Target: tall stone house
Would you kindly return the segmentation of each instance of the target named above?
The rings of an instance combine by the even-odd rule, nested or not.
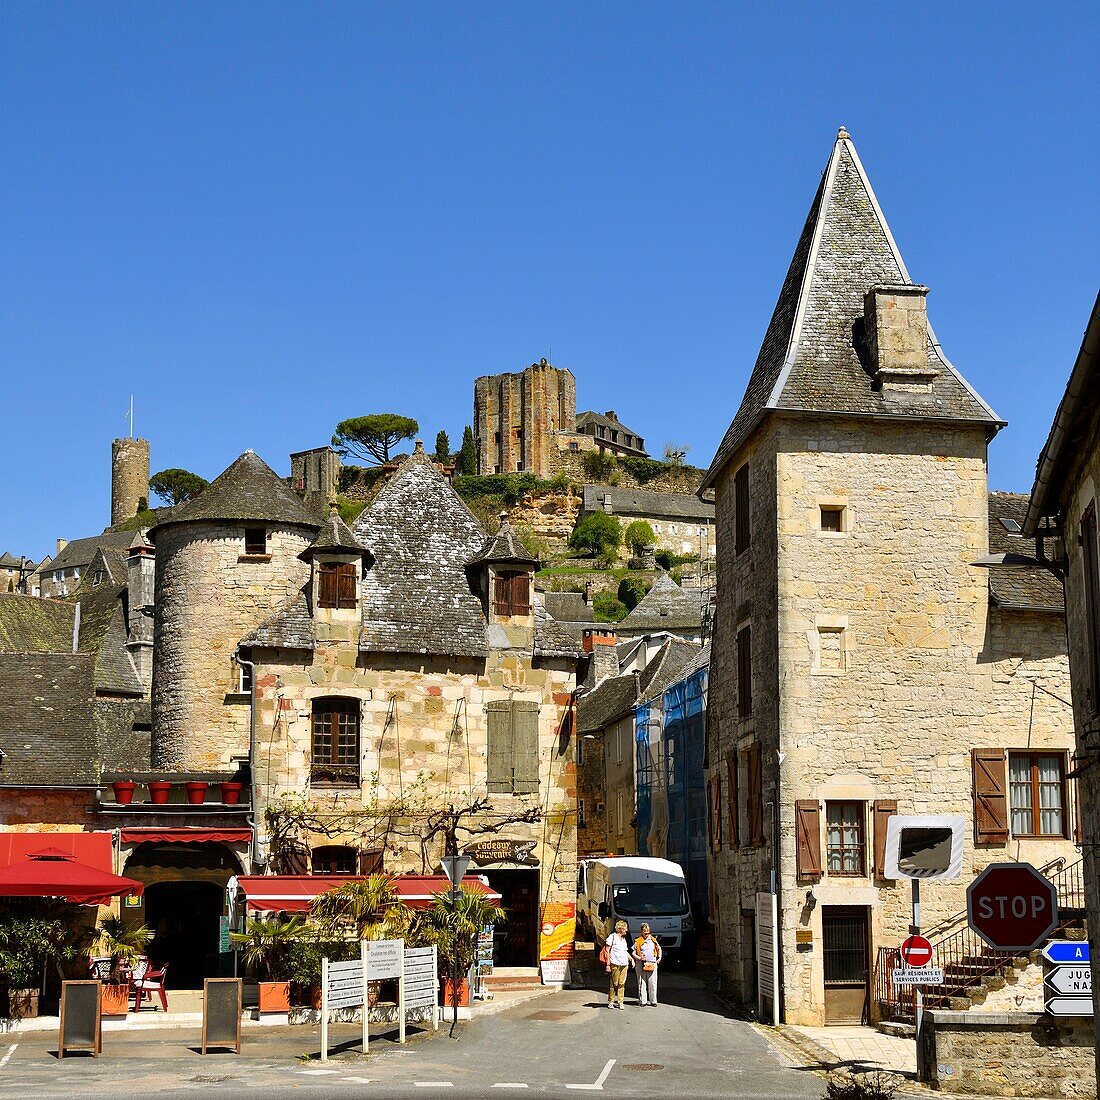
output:
[[[546,479],[559,471],[561,453],[596,451],[645,457],[644,439],[621,423],[614,413],[576,412],[576,382],[570,370],[554,367],[544,359],[520,372],[481,376],[474,381],[473,428],[477,454],[477,473],[481,475],[529,472]]]
[[[1100,890],[1097,873],[1100,844],[1100,538],[1097,525],[1098,492],[1100,473],[1100,303],[1098,295],[1048,439],[1038,459],[1037,473],[1023,526],[1022,536],[1038,539],[1041,554],[1061,575],[1065,585],[1071,685],[1076,743],[1075,767],[1083,808],[1083,843],[1090,952],[1093,963],[1093,994],[1096,1017],[1100,1022],[1100,984],[1096,981],[1100,951]],[[1097,1056],[1100,1073],[1100,1027],[1098,1023]]]
[[[657,548],[670,550],[677,554],[695,554],[704,560],[713,558],[715,551],[714,505],[692,493],[661,492],[601,485],[586,485],[583,489],[582,517],[597,512],[615,515],[624,529],[634,521],[646,521],[654,532]]]
[[[574,901],[577,837],[573,707],[579,649],[533,597],[535,562],[506,522],[489,538],[419,445],[398,469],[351,530],[333,513],[306,538],[306,526],[283,508],[269,527],[268,551],[284,554],[280,583],[291,589],[275,610],[240,636],[242,651],[253,665],[256,820],[267,823],[257,851],[270,867],[432,873],[448,846],[458,846],[501,895],[507,918],[498,946],[497,965],[537,966],[541,905]],[[206,754],[211,710],[221,691],[206,689],[207,703],[179,740]],[[223,744],[245,737],[246,727],[235,723],[216,732]],[[271,536],[276,524],[294,544],[276,552]],[[225,566],[211,558],[204,569],[216,572]],[[449,808],[479,810],[448,818]]]
[[[1056,580],[1041,564],[1013,572],[986,563],[992,543],[1023,518],[1024,498],[988,493],[987,444],[1004,425],[948,360],[927,320],[925,287],[911,280],[849,135],[842,129],[831,152],[740,405],[703,483],[715,491],[718,538],[717,599],[707,719],[712,907],[721,970],[743,1000],[756,1001],[760,972],[756,913],[777,906],[778,1015],[787,1022],[812,1025],[866,1019],[873,1014],[871,981],[880,948],[899,946],[911,920],[908,884],[885,879],[885,824],[892,813],[956,813],[970,821],[962,881],[929,884],[922,893],[924,924],[930,928],[965,909],[965,883],[989,862],[1018,858],[1040,866],[1075,859],[1075,806],[1063,604]]]

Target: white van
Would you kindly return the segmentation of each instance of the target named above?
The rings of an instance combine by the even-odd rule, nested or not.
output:
[[[627,921],[631,940],[640,934],[640,925],[645,921],[662,947],[666,959],[694,968],[697,956],[697,939],[683,870],[679,864],[661,858],[634,856],[620,856],[586,860],[580,864],[578,879],[578,913],[583,930],[590,931],[597,945],[604,943],[619,919]]]

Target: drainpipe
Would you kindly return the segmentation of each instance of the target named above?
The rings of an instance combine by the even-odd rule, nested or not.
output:
[[[81,619],[81,605],[79,601],[75,605],[72,639],[72,653],[78,653],[79,634]]]
[[[256,680],[255,663],[243,658],[239,646],[235,652],[235,660],[241,665],[248,667],[250,671],[249,767],[250,791],[250,816],[246,820],[252,831],[249,850],[250,872],[255,870],[259,848],[258,837],[259,826],[257,822],[256,737]]]

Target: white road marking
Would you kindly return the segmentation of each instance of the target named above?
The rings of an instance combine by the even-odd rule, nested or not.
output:
[[[3,1068],[8,1062],[17,1048],[18,1044],[12,1044],[5,1055],[0,1060],[0,1068]]]
[[[494,1088],[525,1089],[529,1087],[527,1083],[496,1083],[491,1086]]]
[[[414,1087],[422,1088],[443,1087],[454,1087],[453,1082],[447,1081],[428,1081],[424,1082],[413,1082]]]
[[[342,1081],[347,1082],[367,1084],[370,1083],[371,1079],[357,1076],[342,1077]]]
[[[338,1073],[339,1071],[335,1069],[321,1069],[305,1069],[298,1071],[302,1074],[307,1075],[329,1075]]]
[[[616,1062],[616,1059],[610,1059],[606,1064],[603,1070],[594,1084],[566,1084],[565,1088],[573,1090],[595,1090],[602,1091],[603,1085]]]

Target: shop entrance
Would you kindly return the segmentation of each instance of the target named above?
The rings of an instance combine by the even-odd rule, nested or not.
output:
[[[179,881],[154,883],[148,886],[145,893],[146,924],[156,933],[148,948],[149,955],[158,964],[169,963],[167,984],[169,988],[184,989],[201,988],[205,977],[216,973],[219,947],[219,919],[223,911],[224,889],[212,883]]]
[[[537,967],[538,961],[539,872],[537,868],[517,868],[477,870],[473,873],[485,875],[491,888],[502,895],[500,903],[506,915],[504,920],[494,928],[494,967]]]
[[[868,910],[864,907],[827,906],[823,911],[823,958],[825,993],[825,1024],[859,1024],[867,1022],[869,1002]]]

